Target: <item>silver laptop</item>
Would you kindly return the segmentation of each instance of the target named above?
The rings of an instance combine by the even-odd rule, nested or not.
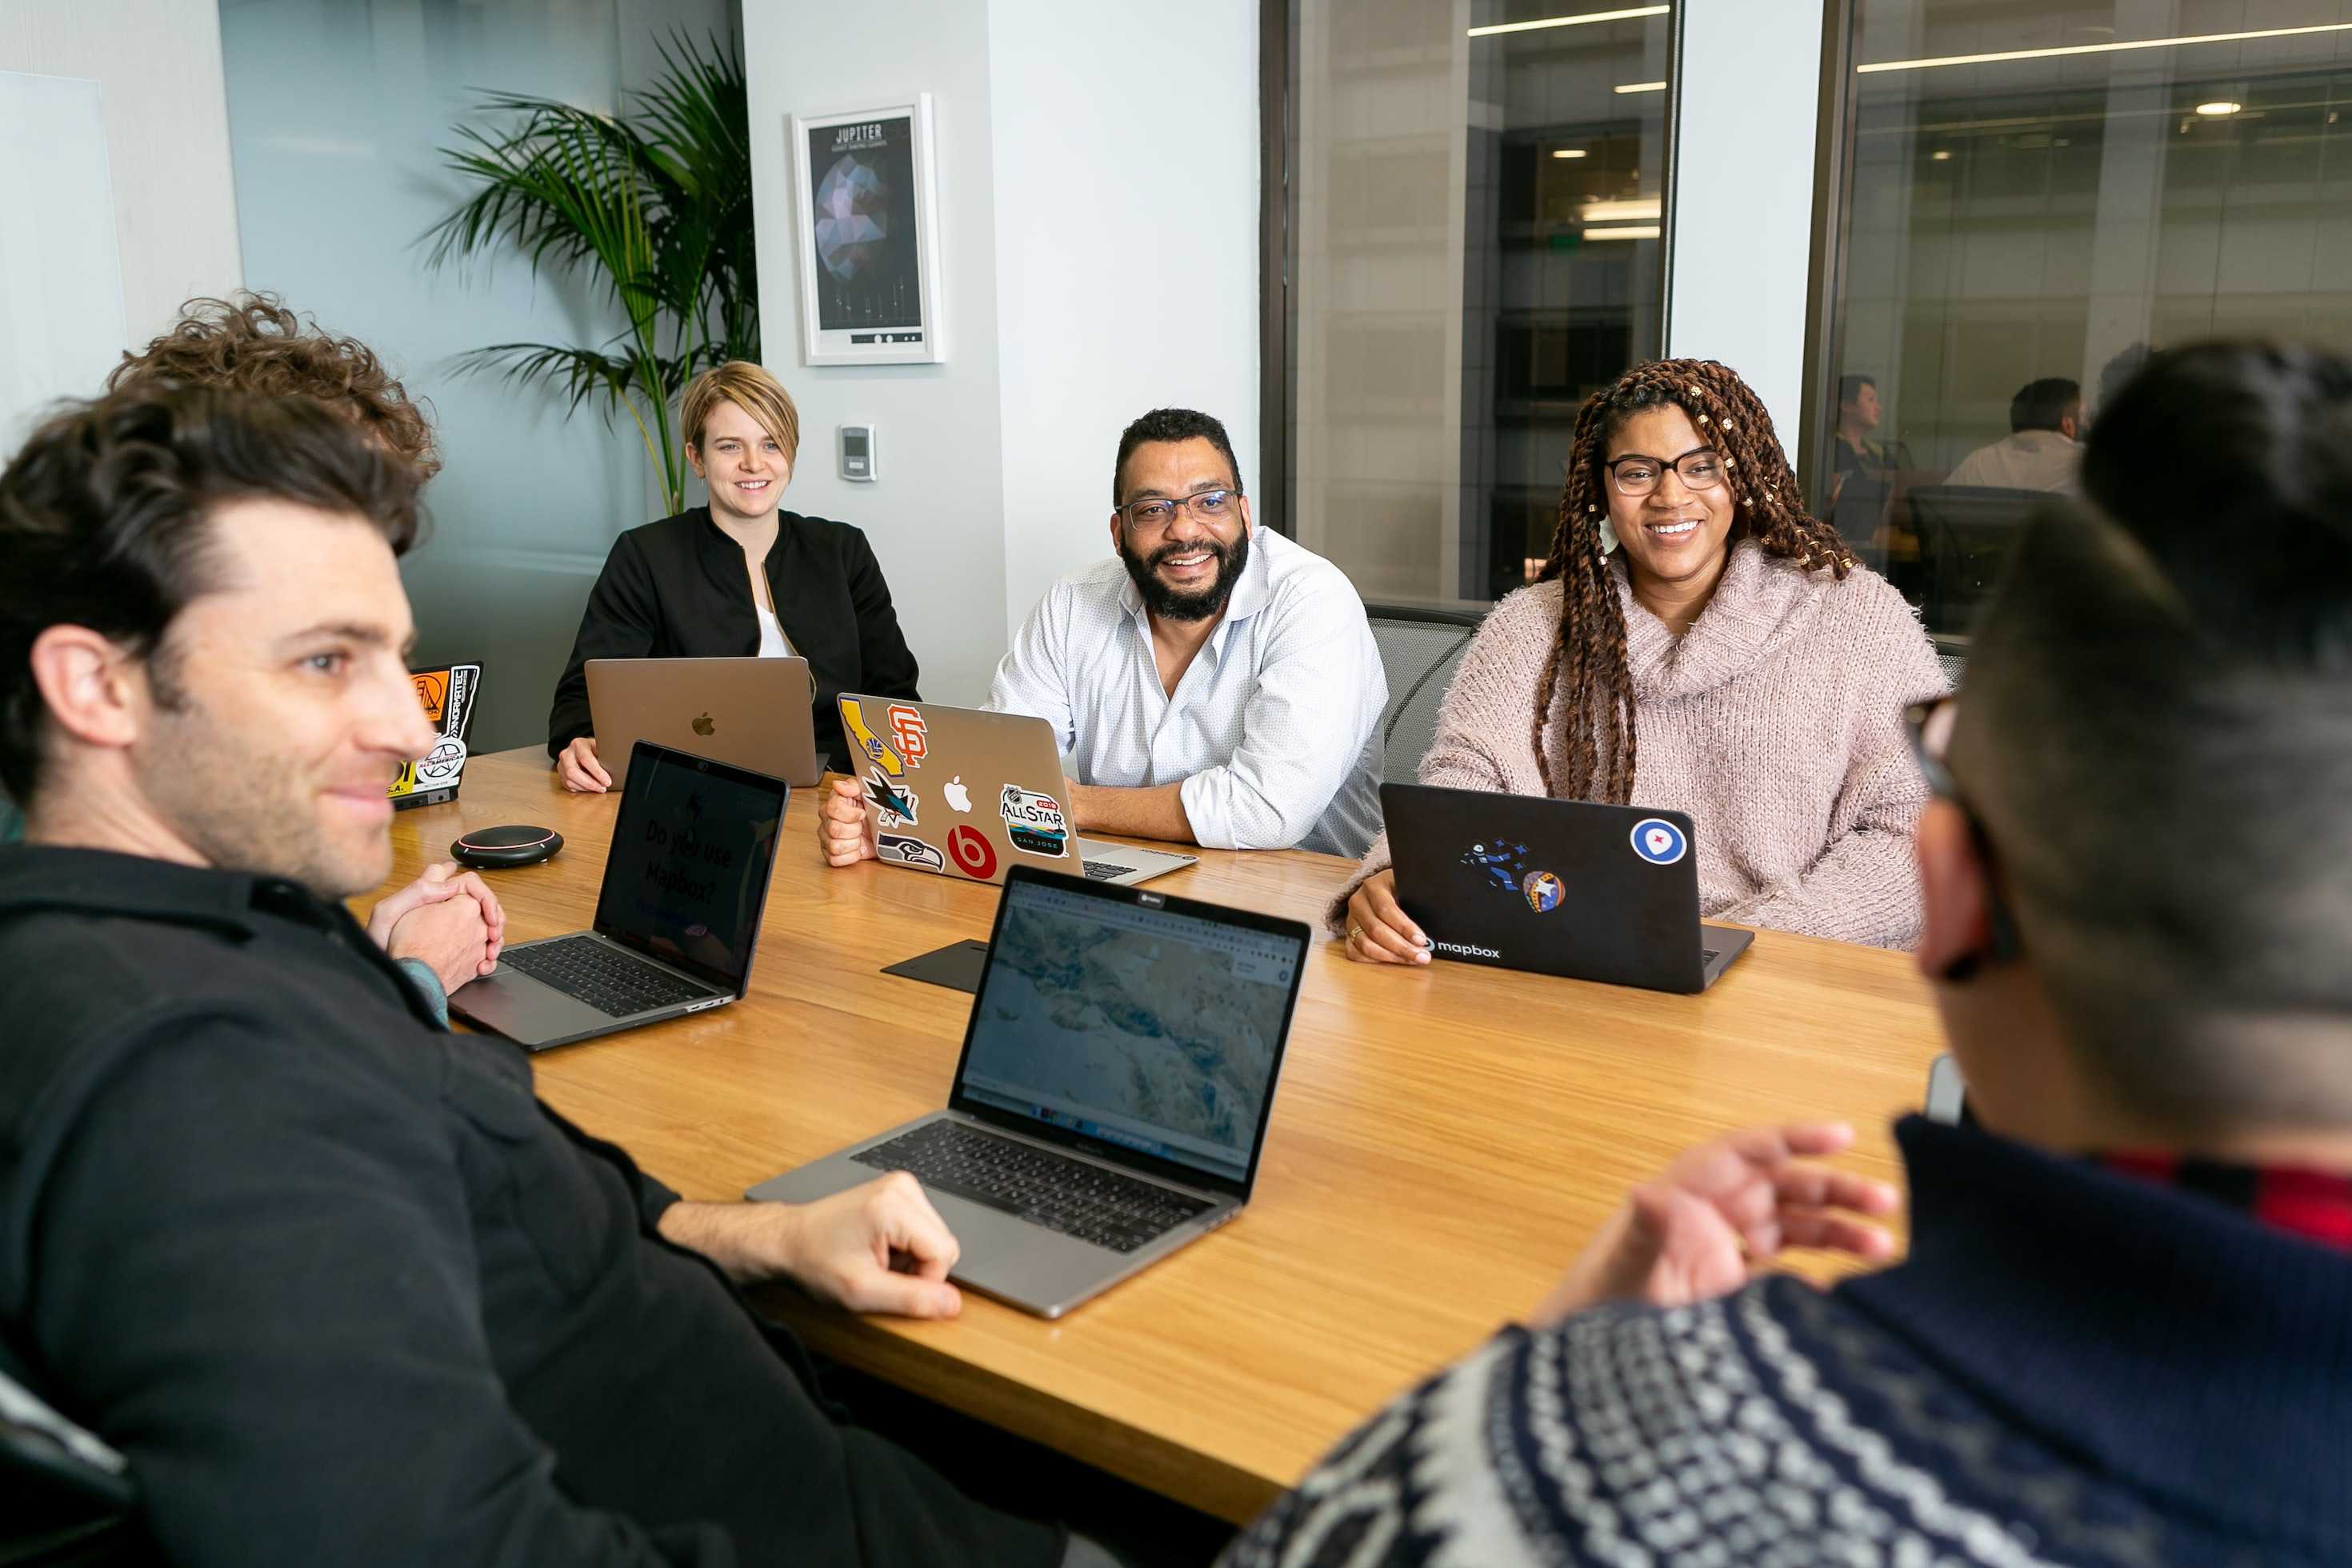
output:
[[[645,740],[781,778],[794,787],[812,787],[821,780],[826,763],[815,746],[810,670],[805,658],[794,656],[689,658],[590,659],[584,665],[592,717],[601,755],[625,759],[637,740]]]
[[[1008,876],[947,1108],[751,1189],[749,1197],[807,1203],[903,1168],[915,1173],[961,1243],[957,1283],[1052,1319],[1232,1219],[1251,1196],[1310,934],[1301,922],[1021,868]]]
[[[859,768],[880,858],[888,864],[998,884],[1013,866],[1024,865],[1124,885],[1135,884],[1197,863],[1197,856],[1076,838],[1064,810],[1061,763],[1052,728],[1044,719],[845,693],[838,704],[853,763]]]
[[[631,752],[592,930],[507,947],[493,975],[468,982],[449,996],[451,1012],[536,1051],[721,1005],[745,994],[789,792],[782,780],[642,741]]]

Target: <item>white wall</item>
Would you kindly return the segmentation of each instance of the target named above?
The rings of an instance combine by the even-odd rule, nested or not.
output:
[[[1061,573],[1108,553],[1112,467],[1120,430],[1138,415],[1165,405],[1197,408],[1224,422],[1248,492],[1258,493],[1260,322],[1257,0],[1194,0],[1179,13],[1130,0],[1073,6],[1052,0],[992,0],[988,8],[996,209],[998,336],[1003,417],[1005,617],[1013,629]],[[1260,519],[1279,501],[1257,499]]]
[[[1224,420],[1255,489],[1258,408],[1256,7],[1253,0],[1204,0],[1171,26],[1166,8],[1127,0],[1074,8],[1031,0],[874,0],[848,14],[783,0],[743,0],[766,361],[792,390],[803,416],[803,456],[785,504],[860,525],[880,555],[929,698],[977,702],[1015,626],[1055,576],[1108,554],[1108,477],[1119,429],[1151,405],[1189,403]],[[808,368],[800,362],[797,231],[786,142],[789,115],[884,104],[926,90],[934,96],[947,359],[941,365]],[[850,484],[835,474],[835,428],[845,422],[878,426],[879,482]],[[1142,233],[1156,223],[1181,226],[1165,237]]]
[[[1684,0],[1679,71],[1680,120],[1675,134],[1674,255],[1669,287],[1668,354],[1719,360],[1738,372],[1765,402],[1792,463],[1799,446],[1804,384],[1804,346],[1822,49],[1821,9],[1778,0]]]
[[[784,504],[795,511],[847,521],[866,531],[886,571],[901,624],[921,666],[924,695],[950,702],[977,702],[1005,645],[1003,483],[996,321],[996,260],[987,11],[980,0],[869,0],[857,6],[818,7],[786,0],[743,0],[743,27],[752,142],[764,361],[792,392],[802,416],[801,456]],[[932,365],[807,368],[800,363],[793,177],[786,153],[790,116],[901,102],[924,90],[934,94],[945,363]],[[836,477],[835,428],[845,422],[877,426],[878,481],[855,484]]]
[[[121,275],[126,345],[142,344],[170,325],[185,298],[240,288],[242,276],[225,98],[217,0],[9,0],[0,5],[0,69],[97,80],[100,86]]]

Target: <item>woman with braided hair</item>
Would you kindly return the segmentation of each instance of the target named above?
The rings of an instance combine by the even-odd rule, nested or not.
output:
[[[1891,586],[1853,560],[1832,528],[1804,512],[1794,477],[1761,402],[1731,369],[1711,361],[1665,360],[1637,365],[1586,402],[1578,418],[1552,549],[1538,583],[1500,601],[1465,652],[1418,773],[1423,784],[1683,810],[1694,818],[1703,914],[1709,918],[1885,946],[1910,945],[1921,918],[1910,840],[1928,793],[1909,752],[1904,709],[1948,688],[1918,617]],[[1427,963],[1428,941],[1399,907],[1384,837],[1330,913],[1353,958],[1370,962]]]

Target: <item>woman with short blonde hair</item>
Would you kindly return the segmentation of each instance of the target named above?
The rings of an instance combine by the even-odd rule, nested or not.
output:
[[[574,791],[602,792],[614,784],[609,763],[598,756],[583,669],[588,658],[798,655],[811,667],[814,735],[835,771],[851,766],[835,702],[844,690],[913,699],[919,669],[899,629],[880,566],[862,531],[846,524],[782,510],[781,499],[793,476],[800,436],[797,408],[777,378],[754,363],[735,360],[703,371],[685,389],[680,419],[689,460],[708,489],[708,504],[622,534],[593,589],[551,712],[549,749],[562,784]]]

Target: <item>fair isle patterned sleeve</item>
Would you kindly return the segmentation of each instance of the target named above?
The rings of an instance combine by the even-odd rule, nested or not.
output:
[[[1540,1334],[1512,1328],[1381,1413],[1349,1437],[1230,1547],[1223,1568],[1551,1568],[1560,1564],[1792,1568],[1835,1563],[1895,1568],[2209,1561],[2126,1491],[2094,1483],[1958,1393],[1897,1339],[1805,1284],[1781,1277],[1715,1302],[1669,1310],[1605,1306]]]

